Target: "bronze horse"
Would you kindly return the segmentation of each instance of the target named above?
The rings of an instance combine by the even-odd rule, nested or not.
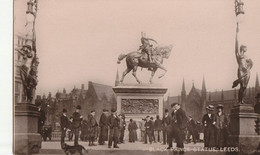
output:
[[[127,54],[123,54],[119,55],[117,63],[120,64],[121,60],[124,60],[122,59],[126,58],[127,69],[124,71],[121,79],[120,82],[123,83],[124,77],[132,70],[133,70],[132,74],[136,79],[136,80],[140,85],[141,81],[137,78],[136,74],[137,68],[138,66],[144,68],[151,68],[151,76],[149,82],[152,83],[153,77],[158,68],[164,70],[164,73],[158,77],[160,78],[164,76],[166,74],[167,70],[162,64],[164,58],[168,59],[169,57],[173,46],[171,45],[168,46],[158,46],[154,49],[151,51],[153,51],[152,54],[153,61],[151,62],[149,62],[148,55],[147,53],[143,51],[141,52],[134,51]]]

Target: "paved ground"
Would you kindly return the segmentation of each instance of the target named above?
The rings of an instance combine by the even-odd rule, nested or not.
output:
[[[131,143],[127,142],[123,144],[118,144],[119,148],[120,146],[119,150],[144,150],[161,149],[165,149],[169,146],[167,145],[162,145],[161,143],[145,144],[141,143],[143,142],[139,142]],[[113,147],[109,149],[106,141],[106,145],[88,146],[88,142],[83,142],[79,141],[79,144],[83,146],[87,149],[96,150],[109,150],[114,149]],[[56,141],[55,142],[51,141],[46,141],[48,142],[42,142],[42,149],[60,149],[60,142]],[[204,144],[202,143],[198,143],[194,144],[192,143],[188,143],[190,144],[185,144],[185,148],[200,148],[204,146]],[[65,142],[69,145],[73,145],[73,142],[71,141],[67,141]],[[175,147],[175,145],[177,144],[173,143],[173,147]],[[118,150],[117,148],[116,150]]]
[[[173,155],[177,154],[173,152],[166,149],[169,146],[165,145],[161,145],[161,143],[145,144],[141,142],[131,143],[127,142],[124,144],[119,144],[120,149],[112,148],[108,149],[107,143],[104,145],[91,146],[91,147],[88,146],[88,142],[81,142],[80,140],[79,144],[83,146],[88,150],[89,150],[88,154],[91,155],[110,155],[108,154],[115,155],[133,155],[137,154],[146,155]],[[44,154],[64,154],[64,153],[60,146],[60,142],[58,141],[45,141],[47,142],[42,142],[42,148],[39,154],[43,155]],[[194,143],[188,143],[190,144],[185,144],[185,155],[195,154],[200,155],[214,154],[219,155],[224,155],[225,153],[224,152],[220,152],[198,151],[202,149],[203,149],[204,144],[202,143],[192,144]],[[67,144],[72,145],[73,145],[73,142],[70,142],[66,141]],[[174,142],[174,149],[176,144]]]

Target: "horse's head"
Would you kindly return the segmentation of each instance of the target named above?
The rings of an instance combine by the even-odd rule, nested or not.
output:
[[[173,45],[168,45],[170,46],[158,46],[155,48],[155,52],[156,51],[162,55],[162,57],[168,59],[171,53],[171,51],[173,47]]]

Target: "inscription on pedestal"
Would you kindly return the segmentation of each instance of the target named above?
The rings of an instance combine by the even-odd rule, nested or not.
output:
[[[122,99],[121,102],[121,109],[122,113],[129,114],[158,114],[159,110],[159,100],[157,99]]]

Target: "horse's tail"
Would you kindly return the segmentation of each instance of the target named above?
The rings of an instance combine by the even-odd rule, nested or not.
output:
[[[126,56],[127,58],[127,54],[121,54],[118,56],[118,60],[117,63],[120,64],[121,63],[121,59],[122,61]]]

